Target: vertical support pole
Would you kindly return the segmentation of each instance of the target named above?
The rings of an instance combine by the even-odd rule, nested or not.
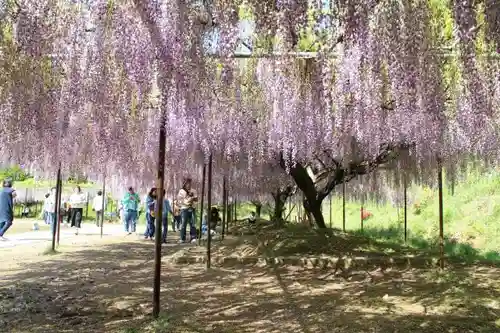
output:
[[[207,257],[206,268],[210,270],[211,262],[211,214],[210,214],[212,202],[212,197],[211,199],[212,193],[212,153],[210,153],[208,165],[207,189],[207,204],[208,208],[207,221]]]
[[[58,204],[57,206],[59,193],[60,192],[61,174],[61,163],[59,163],[59,167],[57,172],[56,183],[56,200],[55,205],[56,203],[55,212],[55,220],[51,221],[52,223],[51,227],[52,237],[52,251],[55,251],[56,241],[56,236],[57,226],[59,219],[59,214],[60,210]]]
[[[450,189],[451,193],[451,196],[454,196],[455,192],[455,181],[456,183],[455,174],[455,170],[453,169],[450,174],[451,178],[451,185],[450,183],[451,187]]]
[[[363,202],[362,202],[360,210],[360,224],[361,232],[363,232],[363,213],[364,211]]]
[[[332,227],[333,210],[332,198],[334,196],[331,194],[330,193],[329,203],[330,207],[329,212],[329,226],[331,230]]]
[[[297,217],[298,223],[302,223],[303,222],[302,219],[302,209],[303,203],[300,197],[301,197],[301,195],[298,199],[298,203],[297,204],[298,208],[297,212],[298,216]]]
[[[57,233],[57,246],[59,246],[60,238],[60,229],[62,220],[61,211],[62,191],[62,177],[60,176],[58,189],[56,186],[56,213]]]
[[[226,185],[227,187],[226,181],[226,177],[224,174],[223,179],[222,199],[222,231],[221,240],[223,240],[226,229],[225,230],[226,224],[226,211],[227,207],[226,198],[226,190],[227,192]]]
[[[104,174],[103,179],[102,201],[101,218],[100,233],[101,239],[103,236],[103,228],[105,217],[104,219],[105,214],[106,192],[105,193],[106,183],[106,177]]]
[[[225,201],[226,222],[226,234],[227,234],[229,230],[230,214],[231,216],[230,210],[229,199],[229,195],[228,184],[226,184]],[[228,181],[229,183],[229,180]]]
[[[343,222],[343,232],[346,232],[346,211],[345,196],[345,192],[346,188],[345,179],[342,184],[342,210],[343,216],[342,214]]]
[[[439,211],[439,236],[440,258],[440,268],[444,270],[444,225],[443,202],[443,179],[442,164],[440,159],[438,159],[438,189]]]
[[[404,175],[403,185],[404,187],[403,197],[404,205],[403,209],[404,221],[404,238],[405,244],[407,241],[407,182],[406,175]]]
[[[206,165],[204,162],[203,166],[202,175],[202,183],[201,198],[200,207],[199,226],[199,230],[198,245],[201,245],[202,233],[202,225],[204,213],[204,205],[205,191],[206,175],[207,171],[206,169]],[[207,223],[208,221],[208,214],[207,216]]]
[[[157,200],[155,210],[156,221],[155,236],[154,274],[153,299],[153,317],[158,319],[160,311],[160,301],[161,279],[161,259],[162,225],[163,207],[164,197],[163,193],[164,185],[164,180],[166,145],[166,119],[164,110],[162,110],[163,114],[160,122],[158,159],[157,178]]]
[[[88,219],[89,203],[89,194],[87,191],[86,196],[86,209],[85,218]]]
[[[234,221],[236,222],[238,217],[237,216],[237,198],[235,195],[234,204]]]

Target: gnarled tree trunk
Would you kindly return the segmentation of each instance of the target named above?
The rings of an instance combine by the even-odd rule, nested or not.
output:
[[[327,228],[321,210],[322,202],[337,185],[347,182],[360,175],[367,174],[378,168],[379,166],[395,159],[401,150],[407,148],[404,144],[395,146],[386,144],[381,147],[379,155],[371,160],[361,160],[349,162],[346,166],[333,158],[328,151],[324,151],[322,156],[317,156],[314,161],[306,165],[297,162],[288,169],[286,161],[282,153],[280,157],[280,165],[285,170],[289,169],[289,174],[294,180],[297,186],[304,194],[303,206],[310,220],[316,224],[320,228]]]
[[[271,220],[276,223],[280,223],[284,222],[283,214],[285,210],[286,200],[294,193],[295,189],[291,186],[286,186],[288,187],[281,188],[274,192],[272,194],[274,201],[274,210],[272,215]]]
[[[261,217],[262,205],[263,204],[259,201],[253,200],[255,201],[251,201],[251,202],[255,207],[255,209],[256,217],[259,218]]]

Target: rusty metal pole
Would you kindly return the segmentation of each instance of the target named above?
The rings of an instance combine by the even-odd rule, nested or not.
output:
[[[209,159],[208,166],[207,189],[207,206],[208,210],[207,217],[207,257],[206,268],[210,270],[211,262],[211,213],[212,197],[211,199],[212,193],[212,154],[210,154]]]
[[[404,176],[403,184],[404,188],[403,197],[404,205],[403,209],[404,219],[404,238],[405,244],[407,241],[407,183],[406,176]]]
[[[60,229],[62,220],[61,211],[62,191],[62,177],[60,174],[59,184],[57,188],[56,186],[56,213],[57,233],[57,238],[56,243],[57,241],[57,246],[59,246],[60,238]]]
[[[201,196],[200,209],[199,226],[199,230],[198,245],[201,245],[202,233],[202,226],[204,211],[204,206],[205,190],[206,176],[207,170],[206,165],[204,162],[202,173],[202,185]],[[208,219],[208,214],[207,217]]]
[[[158,159],[157,178],[157,198],[155,210],[156,223],[155,238],[154,272],[153,301],[153,317],[158,319],[160,311],[161,272],[161,257],[162,235],[162,223],[164,195],[163,196],[164,184],[165,165],[166,143],[166,116],[164,111],[160,122]]]
[[[332,199],[333,195],[331,194],[330,193],[329,203],[330,207],[329,212],[329,226],[331,230],[332,227],[333,212],[333,208]]]
[[[57,173],[55,201],[55,218],[52,222],[51,228],[52,236],[52,251],[55,251],[56,243],[57,225],[59,221],[59,216],[60,210],[58,206],[58,198],[61,186],[60,187],[61,181],[61,163],[59,163],[59,165]]]
[[[101,239],[103,236],[103,228],[105,217],[104,219],[105,211],[105,202],[106,202],[105,198],[106,192],[105,194],[106,181],[106,177],[104,174],[103,179],[103,183],[102,198],[101,217],[100,233]]]
[[[342,214],[343,220],[343,232],[346,232],[346,209],[345,194],[346,188],[345,179],[342,184],[342,208],[343,216]]]
[[[226,181],[226,176],[223,176],[223,180],[222,199],[222,229],[221,240],[223,240],[226,229],[226,211],[227,207],[226,198],[226,191],[227,193],[226,186],[227,186]]]
[[[438,191],[439,213],[439,236],[440,258],[440,268],[444,270],[444,225],[443,202],[443,179],[442,164],[440,159],[438,159]]]

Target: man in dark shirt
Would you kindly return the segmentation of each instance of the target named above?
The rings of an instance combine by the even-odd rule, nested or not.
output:
[[[12,187],[12,182],[9,180],[4,180],[2,189],[0,191],[0,241],[7,240],[3,236],[6,231],[10,228],[13,222],[14,214],[14,207],[13,200],[16,195],[15,191]]]

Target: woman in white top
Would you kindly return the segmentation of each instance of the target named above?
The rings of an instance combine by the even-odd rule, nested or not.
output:
[[[103,193],[100,189],[97,193],[97,195],[93,200],[92,208],[94,212],[95,210],[96,216],[96,226],[98,226],[99,227],[102,220],[102,215],[105,210],[106,203],[104,198],[103,197]],[[103,209],[103,205],[104,203],[104,207]]]
[[[81,227],[81,223],[83,215],[83,209],[87,203],[87,198],[86,194],[82,192],[80,186],[77,185],[74,189],[74,193],[71,195],[69,200],[71,208],[71,227],[76,227],[76,233],[78,236],[79,228]]]
[[[48,217],[48,208],[50,204],[49,200],[50,194],[51,193],[46,193],[45,196],[44,202],[42,216],[43,221],[44,219],[45,224],[50,224],[50,221]]]
[[[50,193],[46,201],[45,206],[47,217],[47,224],[51,225],[51,228],[55,228],[57,224],[56,213],[56,188],[55,187],[51,188]]]

